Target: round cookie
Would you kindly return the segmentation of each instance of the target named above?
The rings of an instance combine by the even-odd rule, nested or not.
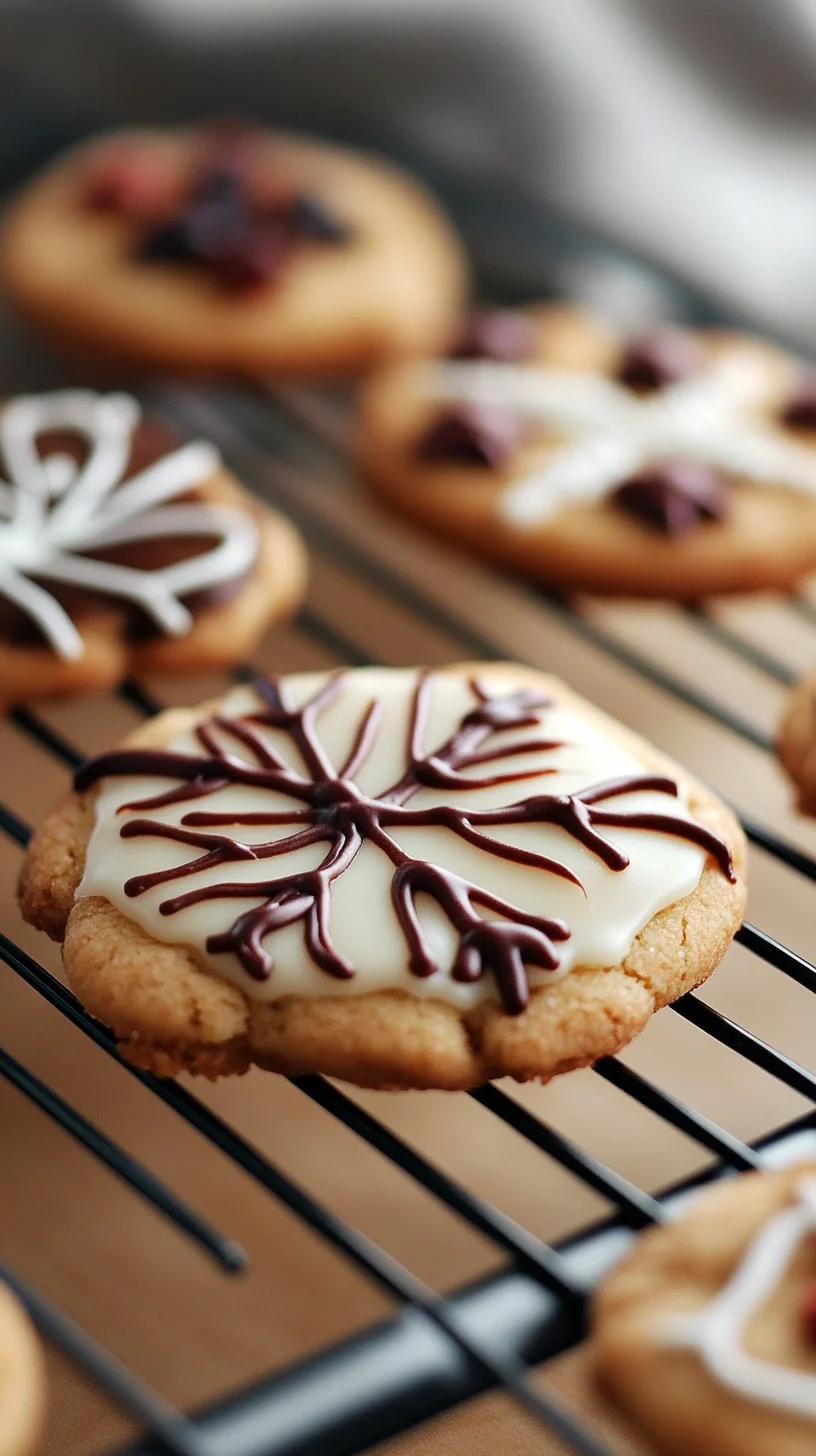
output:
[[[803,813],[816,814],[816,675],[810,673],[801,678],[789,695],[777,737],[778,756],[796,786],[798,806]]]
[[[524,667],[484,663],[431,672],[377,668],[303,674],[235,690],[219,703],[164,714],[139,729],[119,750],[91,760],[77,773],[75,791],[52,812],[34,837],[20,881],[21,909],[28,920],[61,942],[68,980],[89,1010],[114,1029],[128,1058],[161,1074],[187,1069],[212,1076],[245,1070],[252,1062],[285,1074],[318,1071],[372,1087],[465,1088],[500,1075],[543,1080],[619,1050],[658,1008],[702,982],[718,964],[740,922],[744,899],[744,840],[732,815],[706,788],[557,682]]]
[[[42,1356],[34,1331],[20,1304],[5,1285],[0,1284],[0,1456],[32,1456],[42,1427],[45,1398],[45,1386]]]
[[[356,372],[393,356],[443,348],[460,314],[467,275],[462,247],[439,208],[418,183],[379,159],[305,138],[240,127],[198,132],[127,132],[87,142],[60,158],[23,190],[9,208],[0,246],[0,269],[9,293],[22,310],[54,340],[84,353],[147,368],[295,375]]]
[[[182,443],[163,425],[142,417],[138,403],[128,395],[75,390],[12,399],[0,407],[0,691],[7,701],[57,693],[99,690],[114,685],[128,672],[172,673],[205,670],[231,664],[250,652],[268,624],[289,612],[298,602],[304,586],[305,556],[299,537],[286,519],[254,502],[225,469],[215,448],[202,440]]]
[[[541,306],[519,315],[482,316],[447,359],[405,361],[386,367],[368,382],[362,394],[358,450],[365,477],[388,504],[447,538],[550,588],[689,600],[712,593],[787,587],[816,566],[816,384],[804,366],[769,345],[743,336],[664,330],[629,339],[575,308]]]
[[[592,1356],[599,1381],[661,1456],[809,1456],[816,1446],[816,1163],[769,1174],[751,1174],[728,1180],[697,1198],[680,1220],[642,1235],[629,1254],[603,1283],[595,1298]]]

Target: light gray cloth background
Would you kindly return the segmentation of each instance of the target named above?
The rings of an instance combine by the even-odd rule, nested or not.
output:
[[[735,305],[805,339],[816,340],[816,0],[493,0],[250,0],[0,0],[0,74],[44,86],[72,105],[92,104],[106,120],[185,118],[227,107],[290,124],[387,123],[464,169],[498,175],[645,249]]]

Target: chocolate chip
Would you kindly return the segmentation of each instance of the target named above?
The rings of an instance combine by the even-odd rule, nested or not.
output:
[[[186,233],[176,220],[167,223],[163,223],[152,229],[141,239],[136,254],[138,260],[146,262],[167,262],[190,261],[189,244]]]
[[[197,176],[194,183],[192,195],[192,205],[207,205],[218,206],[233,213],[239,212],[243,215],[246,211],[244,196],[243,178],[241,172],[225,163],[208,168]]]
[[[419,441],[416,453],[421,460],[432,462],[451,462],[496,468],[504,464],[516,449],[522,434],[522,422],[516,414],[495,406],[460,405],[451,408],[439,415]]]
[[[138,255],[142,260],[200,264],[209,268],[224,287],[238,292],[274,281],[298,236],[326,242],[346,241],[348,231],[324,209],[317,199],[305,195],[272,210],[260,211],[253,209],[242,171],[231,163],[228,151],[219,162],[202,170],[195,180],[191,200],[174,218],[163,220],[144,236]]]
[[[800,381],[796,392],[780,412],[780,420],[786,426],[793,429],[816,430],[816,372],[811,371],[805,374]]]
[[[472,315],[450,352],[449,357],[456,359],[485,359],[503,362],[514,362],[530,358],[534,351],[535,341],[535,329],[532,320],[520,311],[495,309],[477,312]]]
[[[698,370],[702,362],[700,346],[694,338],[678,330],[665,329],[632,338],[623,350],[617,369],[617,379],[631,390],[644,393],[655,391],[690,376]]]
[[[226,242],[230,242],[242,232],[241,217],[227,216],[219,204],[207,202],[193,205],[177,218],[154,229],[143,242],[141,257],[149,261],[200,263],[217,266]]]
[[[728,512],[728,485],[722,475],[711,467],[693,460],[678,459],[662,462],[640,472],[621,483],[609,498],[615,506],[664,534],[670,536],[683,535],[703,521],[723,520]]]
[[[349,240],[350,232],[347,226],[330,212],[320,200],[307,192],[295,198],[289,210],[288,221],[294,233],[299,237],[318,241],[334,243],[343,243]]]
[[[224,242],[215,265],[219,281],[227,288],[236,291],[245,291],[272,282],[283,265],[291,243],[286,228],[273,220],[265,223],[252,223],[242,234]]]

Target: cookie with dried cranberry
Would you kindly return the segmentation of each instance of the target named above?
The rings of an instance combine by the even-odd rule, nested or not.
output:
[[[43,1423],[45,1396],[44,1368],[40,1348],[33,1329],[20,1304],[4,1284],[0,1284],[0,1456],[33,1456]]]
[[[82,352],[141,367],[199,372],[304,375],[357,372],[397,355],[437,350],[449,339],[461,309],[467,273],[460,244],[438,207],[420,185],[386,162],[329,144],[237,125],[223,125],[192,132],[121,133],[86,143],[59,159],[22,191],[10,206],[0,245],[0,267],[11,298],[54,339]]]
[[[763,342],[745,337],[665,328],[630,337],[571,307],[540,307],[521,312],[486,312],[473,320],[447,357],[397,363],[379,372],[364,388],[359,429],[359,455],[366,477],[390,505],[448,539],[549,587],[615,594],[691,599],[718,592],[787,587],[816,566],[816,382],[800,363]]]
[[[730,1180],[698,1197],[680,1219],[642,1235],[622,1263],[605,1279],[594,1301],[591,1354],[600,1382],[660,1456],[809,1456],[816,1447],[816,1165],[811,1162],[775,1173],[754,1173]]]
[[[75,792],[49,815],[33,840],[19,888],[25,918],[60,941],[69,982],[89,1010],[113,1028],[127,1057],[164,1076],[186,1069],[215,1077],[257,1065],[286,1074],[317,1071],[372,1087],[465,1088],[500,1075],[544,1080],[619,1050],[657,1009],[706,979],[720,960],[742,918],[745,844],[733,816],[706,788],[557,682],[520,666],[476,663],[433,672],[371,668],[301,674],[237,689],[219,703],[160,715],[114,751],[89,761],[76,775]]]
[[[304,585],[305,555],[298,536],[286,519],[254,502],[224,467],[214,446],[202,440],[183,442],[159,422],[143,418],[137,401],[128,395],[68,390],[36,396],[21,396],[0,404],[0,693],[8,700],[113,687],[127,672],[184,673],[230,665],[251,651],[268,624],[296,606]]]

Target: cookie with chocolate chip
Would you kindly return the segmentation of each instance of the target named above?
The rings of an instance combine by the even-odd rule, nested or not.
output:
[[[238,688],[220,702],[163,714],[77,772],[73,793],[50,814],[34,837],[19,885],[25,918],[61,942],[67,979],[88,1009],[113,1028],[128,1059],[163,1076],[185,1069],[213,1077],[258,1066],[290,1074],[317,1071],[371,1087],[458,1089],[501,1075],[542,1081],[621,1049],[657,1009],[706,979],[722,957],[740,921],[744,898],[744,839],[730,811],[686,773],[555,681],[514,665],[474,664],[434,671],[370,668],[301,674]]]
[[[231,665],[251,651],[268,624],[296,607],[304,584],[305,554],[299,538],[286,519],[254,502],[225,469],[215,448],[205,440],[184,441],[157,421],[144,417],[136,400],[128,395],[66,390],[50,394],[17,397],[0,405],[0,691],[6,701],[111,687],[128,672],[183,673]]]
[[[729,1180],[697,1197],[680,1219],[642,1235],[620,1265],[607,1276],[594,1300],[591,1357],[603,1390],[613,1398],[658,1456],[807,1456],[816,1448],[816,1164],[811,1162],[773,1173],[753,1173]]]
[[[542,306],[521,312],[487,311],[473,317],[445,356],[391,365],[369,380],[363,392],[358,435],[359,460],[370,485],[396,509],[454,542],[551,588],[691,600],[711,593],[787,587],[816,566],[816,388],[813,375],[795,360],[757,339],[663,327],[628,336],[569,306]]]
[[[42,1355],[33,1329],[21,1306],[5,1284],[0,1284],[0,1456],[33,1456],[43,1423],[45,1396],[45,1385]]]
[[[456,327],[467,277],[463,253],[452,228],[420,185],[383,161],[324,143],[235,124],[222,124],[192,132],[120,133],[84,144],[60,159],[24,188],[8,211],[0,245],[0,269],[8,291],[27,316],[61,344],[131,366],[198,372],[301,375],[358,372],[388,358],[442,348]]]

